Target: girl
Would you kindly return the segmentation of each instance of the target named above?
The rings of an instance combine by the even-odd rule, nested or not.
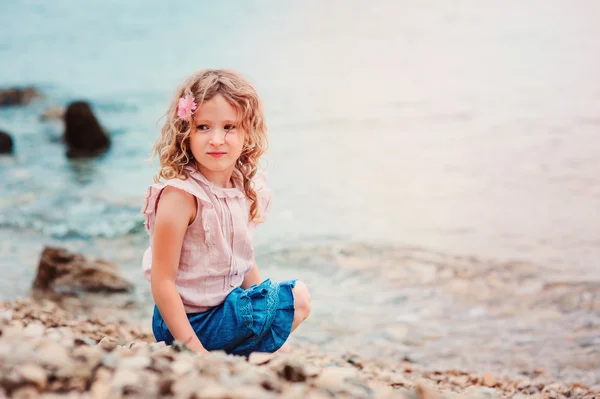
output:
[[[261,103],[255,90],[248,81],[238,74],[224,70],[203,70],[188,78],[176,92],[160,136],[154,147],[162,165],[154,184],[148,189],[143,210],[146,229],[151,239],[151,245],[144,254],[143,267],[146,278],[151,282],[151,289],[155,304],[152,325],[155,338],[169,345],[178,339],[197,354],[219,349],[238,355],[248,355],[252,352],[274,352],[281,348],[291,333],[310,314],[310,297],[306,284],[295,280],[275,283],[267,279],[261,283],[259,271],[255,261],[252,239],[257,224],[265,220],[270,204],[271,191],[267,187],[265,174],[257,169],[259,158],[267,148],[267,134]]]

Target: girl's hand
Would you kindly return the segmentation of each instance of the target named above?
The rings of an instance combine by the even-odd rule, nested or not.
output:
[[[197,355],[205,355],[210,354],[210,352],[204,348],[200,341],[196,339],[187,344],[186,346]]]

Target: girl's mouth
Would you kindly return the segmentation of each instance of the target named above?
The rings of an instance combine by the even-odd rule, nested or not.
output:
[[[218,158],[223,156],[227,154],[226,152],[209,152],[207,154],[213,157]]]

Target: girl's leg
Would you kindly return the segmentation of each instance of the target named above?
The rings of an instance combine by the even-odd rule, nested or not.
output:
[[[295,287],[292,290],[294,297],[294,307],[295,309],[293,322],[291,331],[293,331],[309,316],[311,309],[311,298],[306,284],[301,281],[296,281]]]
[[[296,281],[295,287],[292,290],[294,298],[294,317],[291,331],[293,331],[309,316],[311,308],[311,298],[306,284],[301,281]],[[292,349],[288,342],[285,342],[283,346],[275,352],[279,353],[289,353]]]

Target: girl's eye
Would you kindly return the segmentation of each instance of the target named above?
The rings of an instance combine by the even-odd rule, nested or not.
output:
[[[235,129],[235,126],[231,124],[228,124],[224,126],[224,129],[229,132],[230,131]]]
[[[198,128],[196,129],[201,130],[207,130],[209,129],[208,125],[203,124],[196,127]]]

